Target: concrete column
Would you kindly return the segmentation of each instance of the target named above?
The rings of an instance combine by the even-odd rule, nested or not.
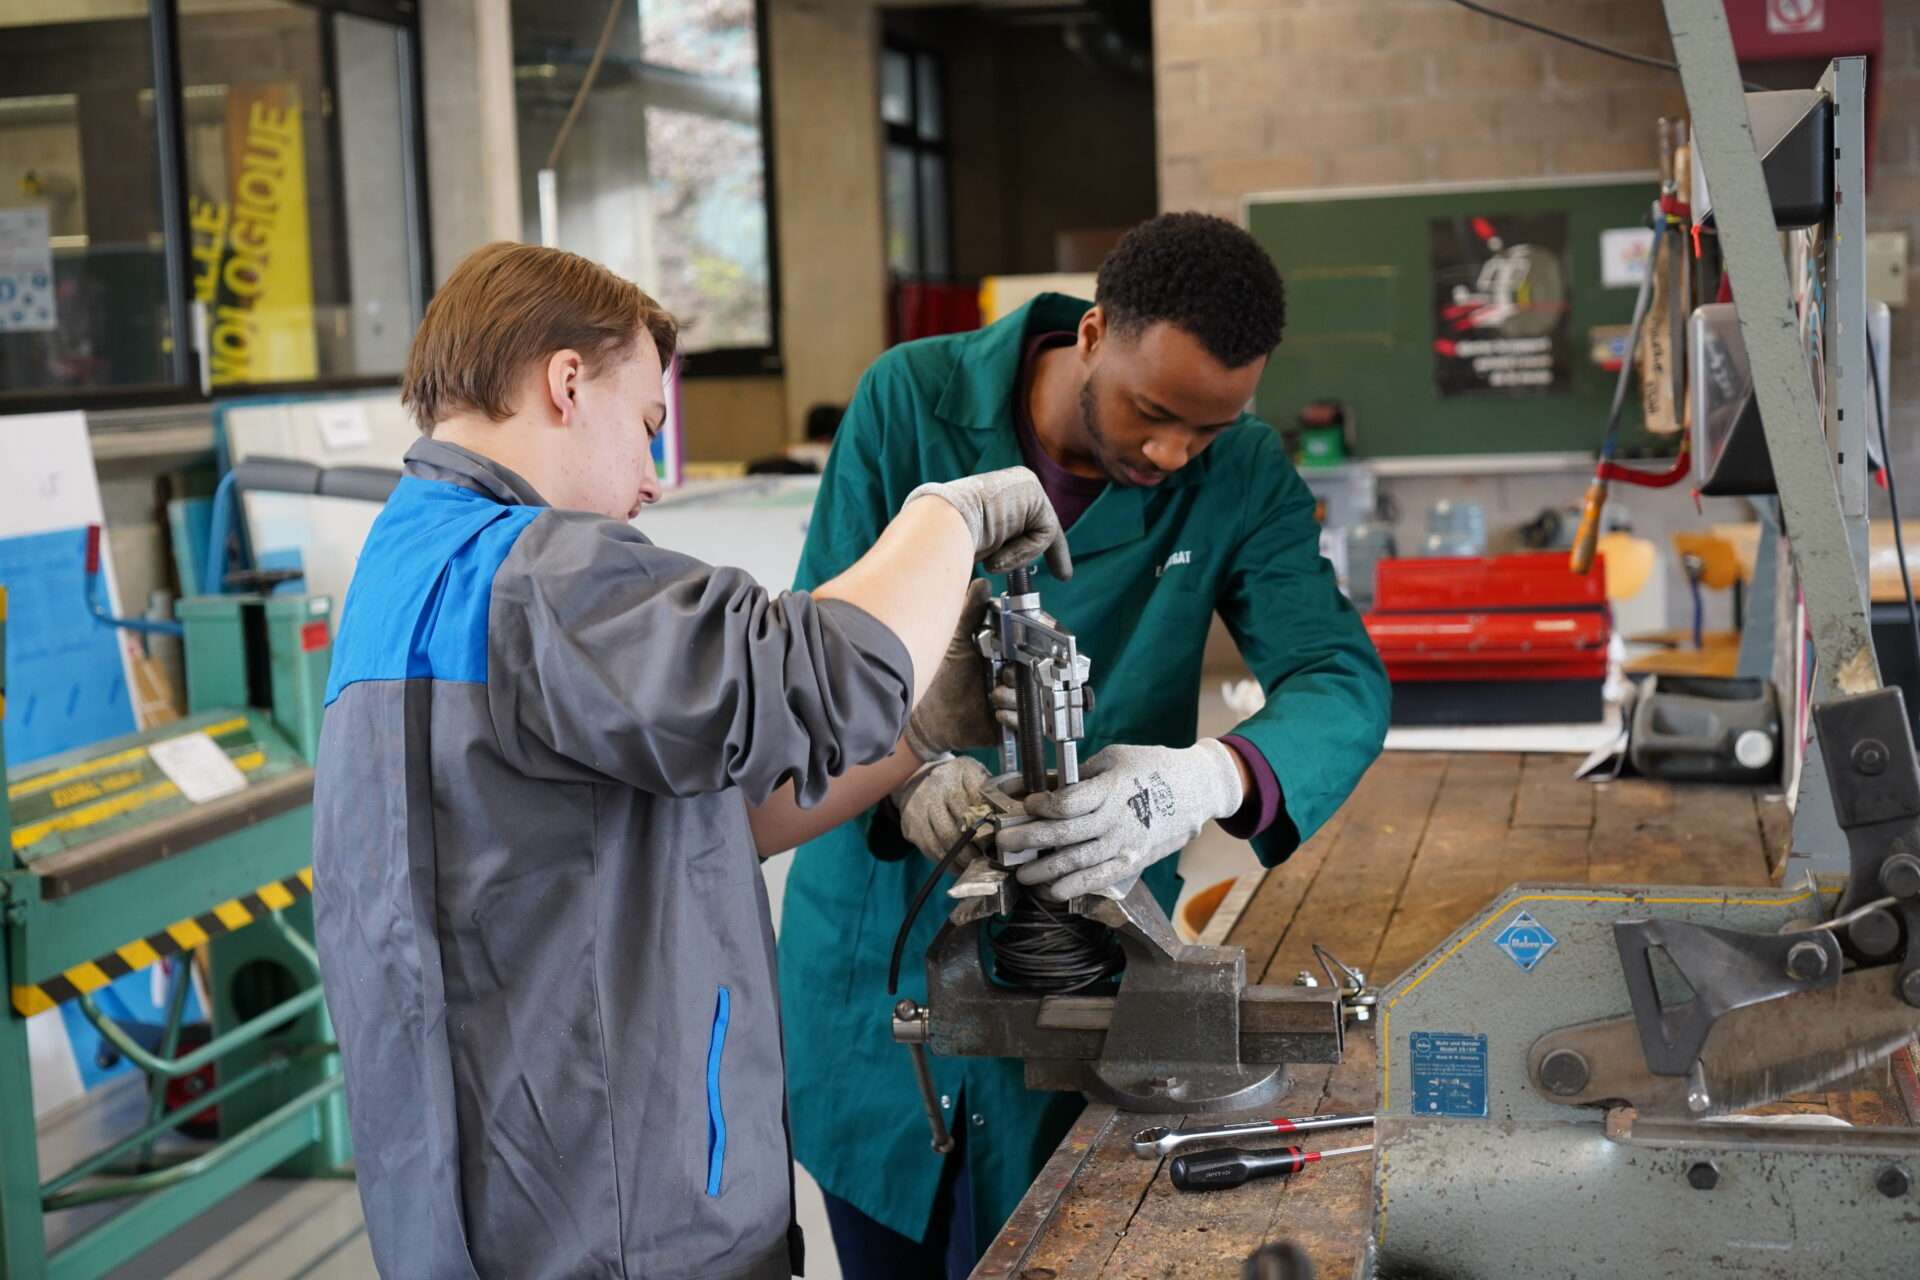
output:
[[[522,238],[509,0],[423,0],[421,12],[429,201],[431,213],[433,262],[437,284],[471,250],[493,240]]]
[[[800,439],[806,409],[819,402],[846,403],[863,370],[885,348],[887,284],[881,178],[882,148],[876,84],[879,36],[878,14],[870,0],[769,0],[769,42],[787,415],[789,438]]]

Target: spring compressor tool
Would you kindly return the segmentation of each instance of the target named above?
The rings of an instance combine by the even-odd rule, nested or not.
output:
[[[1091,666],[1072,635],[1045,612],[1027,571],[1010,573],[1008,592],[993,599],[978,643],[997,683],[1009,668],[1017,695],[1017,729],[1002,730],[1001,773],[991,780],[976,824],[984,850],[947,890],[950,914],[925,957],[927,1001],[901,1000],[893,1007],[893,1036],[912,1050],[937,1150],[950,1143],[924,1054],[1021,1058],[1030,1089],[1070,1090],[1135,1110],[1204,1113],[1267,1106],[1286,1092],[1288,1062],[1338,1063],[1347,1019],[1363,1019],[1373,997],[1360,975],[1328,957],[1327,987],[1249,985],[1241,948],[1184,943],[1143,882],[1118,897],[1087,895],[1059,904],[1020,884],[1012,873],[1038,853],[1001,856],[992,837],[999,829],[1026,820],[1024,796],[1077,781]]]

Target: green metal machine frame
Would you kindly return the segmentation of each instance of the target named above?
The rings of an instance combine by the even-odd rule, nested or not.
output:
[[[323,596],[210,596],[181,602],[189,677],[188,719],[11,772],[0,792],[0,988],[11,996],[0,1022],[0,1276],[12,1280],[83,1280],[109,1271],[254,1179],[267,1175],[318,1176],[348,1172],[350,1155],[339,1071],[311,939],[311,905],[292,891],[310,884],[312,767],[330,651],[330,604]],[[147,1074],[150,1098],[146,1125],[67,1169],[45,1174],[37,1161],[26,1011],[73,998],[107,1043]],[[213,1039],[189,1053],[178,1052],[190,968],[178,966],[157,1053],[100,1012],[90,993],[113,975],[157,959],[155,944],[186,950],[200,941],[208,946]],[[206,732],[246,774],[245,790],[196,805],[176,793],[145,753],[158,740]],[[155,1140],[214,1103],[218,1105],[219,1141],[184,1158],[155,1156]],[[48,1253],[46,1215],[113,1199],[130,1206]],[[216,1083],[187,1104],[168,1110],[167,1084],[217,1063]],[[0,671],[4,671],[5,595],[0,589]]]

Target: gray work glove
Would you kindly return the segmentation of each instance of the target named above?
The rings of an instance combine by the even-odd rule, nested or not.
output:
[[[1017,870],[1017,879],[1062,901],[1094,892],[1123,898],[1147,866],[1180,850],[1199,833],[1207,821],[1232,816],[1245,799],[1238,764],[1231,747],[1207,738],[1189,749],[1119,745],[1104,749],[1087,762],[1081,783],[1026,798],[1026,810],[1036,821],[1002,830],[996,838],[1000,854],[1029,850],[1051,851]]]
[[[943,858],[971,821],[970,811],[983,803],[982,792],[991,775],[985,767],[970,757],[960,756],[927,766],[894,793],[893,800],[900,813],[900,825],[903,836],[933,862]],[[962,867],[972,860],[975,850],[963,853],[956,865]]]
[[[970,584],[957,624],[938,669],[907,722],[905,737],[909,747],[922,762],[932,761],[949,752],[968,748],[993,746],[1000,737],[989,692],[990,667],[975,641],[987,611],[990,588],[986,579],[976,579]]]
[[[1063,581],[1071,578],[1072,566],[1065,535],[1037,475],[1025,467],[1013,467],[942,483],[923,484],[908,494],[904,506],[920,497],[938,497],[953,507],[963,518],[974,540],[976,555],[991,573],[1002,573],[1028,565],[1044,552],[1053,577]]]
[[[904,734],[909,747],[922,762],[930,762],[959,749],[993,747],[1000,743],[1000,727],[1017,728],[1017,694],[1012,683],[1012,668],[1003,669],[1001,682],[989,691],[990,665],[977,646],[977,637],[987,613],[991,587],[985,579],[972,581],[956,627],[938,670],[910,717]]]

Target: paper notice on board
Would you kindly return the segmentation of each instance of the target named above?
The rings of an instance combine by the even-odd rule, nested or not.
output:
[[[1638,287],[1645,277],[1654,246],[1654,231],[1646,227],[1604,229],[1600,236],[1602,286],[1608,288]]]
[[[151,744],[147,754],[189,801],[198,804],[243,790],[247,785],[245,777],[223,750],[204,732],[187,734]]]
[[[7,593],[4,730],[7,765],[14,766],[130,732],[136,727],[129,692],[128,651],[118,631],[94,618],[88,607],[85,577],[87,526],[105,523],[84,413],[9,416],[0,435],[0,585]],[[111,537],[100,540],[101,567],[96,600],[112,613],[122,612],[115,584]]]
[[[0,209],[0,332],[47,331],[56,328],[55,300],[48,211],[43,205]]]
[[[372,443],[372,432],[366,415],[364,401],[353,400],[328,403],[317,406],[315,412],[317,425],[324,449],[330,453],[348,452],[369,447]]]

